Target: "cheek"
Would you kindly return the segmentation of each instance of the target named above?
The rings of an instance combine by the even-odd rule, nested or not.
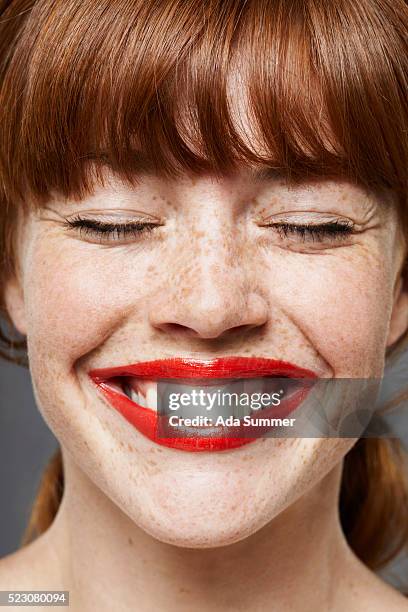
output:
[[[111,431],[105,426],[106,414],[97,412],[99,405],[86,391],[89,380],[81,367],[81,358],[93,354],[120,327],[129,315],[133,319],[132,340],[141,336],[138,325],[143,328],[142,304],[146,288],[145,278],[140,279],[133,269],[126,269],[126,257],[114,258],[111,251],[105,250],[102,257],[86,245],[73,248],[72,243],[56,245],[43,240],[32,251],[26,267],[25,299],[27,306],[27,343],[34,390],[38,405],[44,418],[59,440],[77,456],[82,456],[85,463],[94,460],[98,463],[97,456],[110,456],[112,452]],[[126,363],[125,349],[131,350],[134,345],[128,338],[117,338],[116,349]],[[96,463],[91,469],[95,473],[101,472]]]
[[[28,306],[27,313],[28,341],[32,357],[41,355],[48,363],[58,361],[63,368],[70,369],[75,360],[100,346],[130,316],[134,330],[144,322],[146,296],[156,291],[162,280],[156,270],[155,259],[148,255],[142,255],[129,261],[125,254],[107,250],[98,253],[89,245],[73,249],[70,244],[57,250],[40,243],[39,248],[34,250],[26,274],[25,298]],[[117,340],[124,346],[129,345],[129,338],[124,342]]]
[[[282,258],[282,265],[269,270],[270,281],[276,300],[291,322],[301,333],[304,339],[329,365],[337,377],[367,377],[382,375],[387,334],[392,305],[392,266],[375,253],[357,252],[347,257],[340,255],[315,255],[285,254]]]

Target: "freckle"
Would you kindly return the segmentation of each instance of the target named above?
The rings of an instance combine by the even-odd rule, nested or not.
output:
[[[133,546],[133,542],[132,538],[129,537],[128,540],[129,545],[132,546]]]
[[[128,444],[128,448],[129,452],[133,452],[134,450],[131,444]]]
[[[180,587],[179,589],[179,593],[188,594],[191,592],[190,590],[185,588],[186,587]]]

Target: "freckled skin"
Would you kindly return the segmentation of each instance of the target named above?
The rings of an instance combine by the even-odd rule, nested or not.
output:
[[[96,394],[86,375],[89,369],[177,355],[206,356],[228,354],[261,355],[288,360],[313,370],[323,377],[368,377],[382,374],[398,259],[397,222],[396,212],[347,182],[326,181],[306,187],[288,187],[281,181],[261,185],[248,179],[243,170],[242,176],[220,180],[208,177],[169,183],[146,177],[133,193],[113,180],[106,189],[79,203],[56,202],[37,217],[33,213],[26,227],[22,264],[31,368],[38,402],[46,421],[94,482],[145,529],[155,537],[184,546],[214,546],[241,539],[263,526],[339,462],[354,441],[346,440],[269,440],[232,452],[205,456],[163,450],[163,458],[156,463],[149,459],[152,444],[126,425]],[[131,208],[165,220],[165,226],[136,242],[108,247],[84,241],[62,230],[59,216],[88,209],[104,211],[119,190],[125,213]],[[273,229],[256,226],[253,220],[289,211],[305,214],[335,214],[351,218],[363,231],[342,247],[325,248],[279,239]],[[209,520],[193,525],[190,518],[204,513]],[[110,451],[110,470],[100,470]],[[213,502],[203,510],[204,499]]]
[[[265,356],[290,361],[315,371],[320,377],[364,378],[381,376],[391,321],[399,305],[394,299],[394,289],[403,255],[397,211],[354,185],[339,180],[289,188],[281,181],[258,182],[245,172],[226,179],[203,177],[170,182],[145,176],[133,190],[113,180],[83,202],[55,202],[26,220],[20,255],[24,296],[25,326],[35,393],[41,413],[62,444],[69,466],[73,460],[94,484],[139,527],[161,541],[188,548],[211,548],[242,541],[254,534],[322,483],[323,478],[338,466],[355,441],[348,439],[266,439],[227,453],[187,453],[156,447],[132,428],[97,395],[86,374],[91,369],[175,356],[211,357],[225,355]],[[129,243],[105,246],[62,229],[63,218],[93,209],[104,215],[117,199],[126,221],[134,210],[164,221],[164,225]],[[359,232],[343,244],[302,243],[299,238],[281,239],[273,229],[260,226],[256,221],[291,212],[310,219],[329,214],[350,219],[359,227]]]

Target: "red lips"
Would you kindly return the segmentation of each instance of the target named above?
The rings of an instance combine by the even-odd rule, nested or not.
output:
[[[220,451],[240,447],[259,438],[259,434],[255,437],[240,437],[241,427],[230,428],[218,437],[189,436],[185,437],[161,437],[159,433],[158,419],[163,418],[153,410],[141,406],[111,386],[112,379],[123,377],[138,377],[152,381],[166,379],[192,383],[192,379],[197,379],[197,385],[201,381],[204,386],[206,379],[229,379],[258,378],[263,376],[308,379],[316,379],[316,374],[310,370],[286,362],[264,358],[234,357],[207,359],[175,358],[145,362],[110,368],[96,369],[89,372],[90,377],[111,405],[131,424],[142,434],[157,444],[184,451]],[[310,390],[307,385],[280,404],[278,412],[275,407],[262,410],[262,416],[272,412],[274,417],[287,416],[301,404]]]

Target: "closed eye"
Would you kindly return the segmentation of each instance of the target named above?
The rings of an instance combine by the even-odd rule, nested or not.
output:
[[[135,221],[124,223],[105,222],[96,219],[84,218],[78,216],[71,220],[66,220],[66,227],[70,230],[77,230],[80,236],[91,238],[99,238],[102,242],[115,241],[119,241],[128,238],[137,238],[146,233],[151,232],[162,224],[157,222],[145,221]]]
[[[354,227],[352,222],[342,221],[331,221],[319,224],[296,224],[281,221],[263,225],[266,227],[275,229],[282,238],[298,237],[304,242],[310,241],[313,242],[323,242],[329,240],[343,240],[353,234]]]

